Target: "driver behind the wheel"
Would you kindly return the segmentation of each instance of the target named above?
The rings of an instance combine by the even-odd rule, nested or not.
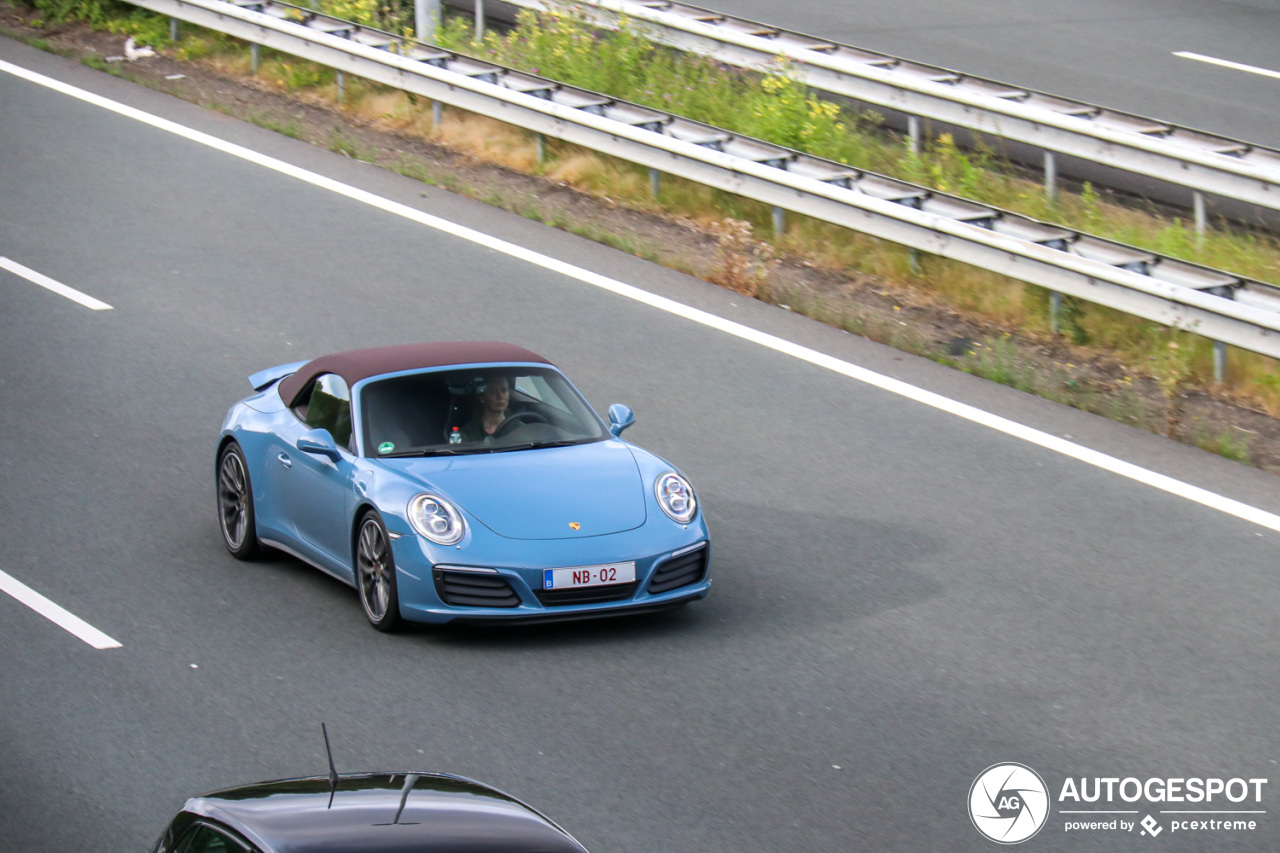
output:
[[[490,378],[482,388],[476,393],[472,417],[459,431],[463,442],[487,441],[492,439],[507,417],[510,400],[510,380],[505,376],[500,375]]]

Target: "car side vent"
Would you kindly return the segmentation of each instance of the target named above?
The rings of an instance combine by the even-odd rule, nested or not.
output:
[[[432,574],[438,594],[444,603],[451,606],[506,608],[519,606],[521,602],[519,597],[505,579],[493,574],[435,569]]]
[[[703,547],[694,552],[671,559],[660,565],[654,573],[647,589],[650,594],[658,594],[700,581],[705,577],[707,566],[707,548]]]

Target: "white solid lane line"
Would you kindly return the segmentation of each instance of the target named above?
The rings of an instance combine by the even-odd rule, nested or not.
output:
[[[1172,54],[1178,57],[1202,62],[1244,72],[1280,79],[1280,71],[1253,66],[1186,51],[1179,51]]]
[[[112,306],[98,300],[5,257],[0,257],[0,267],[64,297],[80,304],[93,310],[110,310]]]
[[[6,593],[85,642],[97,649],[106,649],[121,648],[122,644],[4,572],[0,570],[0,590]]]
[[[0,70],[275,171],[520,260],[818,366],[1144,484],[1280,533],[1280,516],[1141,467],[929,391],[743,325],[440,218],[218,138],[97,95],[0,60]]]

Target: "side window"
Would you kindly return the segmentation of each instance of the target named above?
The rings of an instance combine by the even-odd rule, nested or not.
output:
[[[568,413],[568,407],[562,399],[550,385],[544,377],[537,375],[526,377],[520,377],[516,384],[532,396],[544,403],[553,406],[563,412]]]
[[[437,376],[408,376],[377,381],[364,385],[361,404],[366,455],[380,455],[441,445],[453,423],[448,421],[453,400],[449,386]]]
[[[330,432],[338,446],[350,449],[352,427],[350,393],[345,381],[335,374],[324,374],[316,379],[305,402],[295,407],[295,412],[309,428],[324,428]]]
[[[514,389],[518,392],[536,400],[541,401],[544,399],[541,390],[535,384],[535,378],[528,376],[516,376],[514,384]]]
[[[154,847],[152,853],[173,853],[176,849],[179,840],[184,838],[186,831],[194,821],[194,817],[186,812],[180,812],[166,829]]]
[[[248,853],[248,848],[229,836],[206,824],[197,824],[182,840],[175,853]]]

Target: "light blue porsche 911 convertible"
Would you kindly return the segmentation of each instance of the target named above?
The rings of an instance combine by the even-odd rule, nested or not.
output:
[[[382,631],[395,630],[407,620],[422,622],[547,620],[601,616],[668,607],[705,597],[709,589],[710,541],[694,489],[676,467],[618,437],[635,419],[629,408],[614,403],[606,425],[559,370],[536,353],[507,343],[453,342],[400,345],[344,352],[269,369],[249,377],[256,393],[233,406],[223,422],[216,458],[217,503],[224,542],[234,556],[248,560],[265,544],[289,553],[354,586],[369,622]]]

